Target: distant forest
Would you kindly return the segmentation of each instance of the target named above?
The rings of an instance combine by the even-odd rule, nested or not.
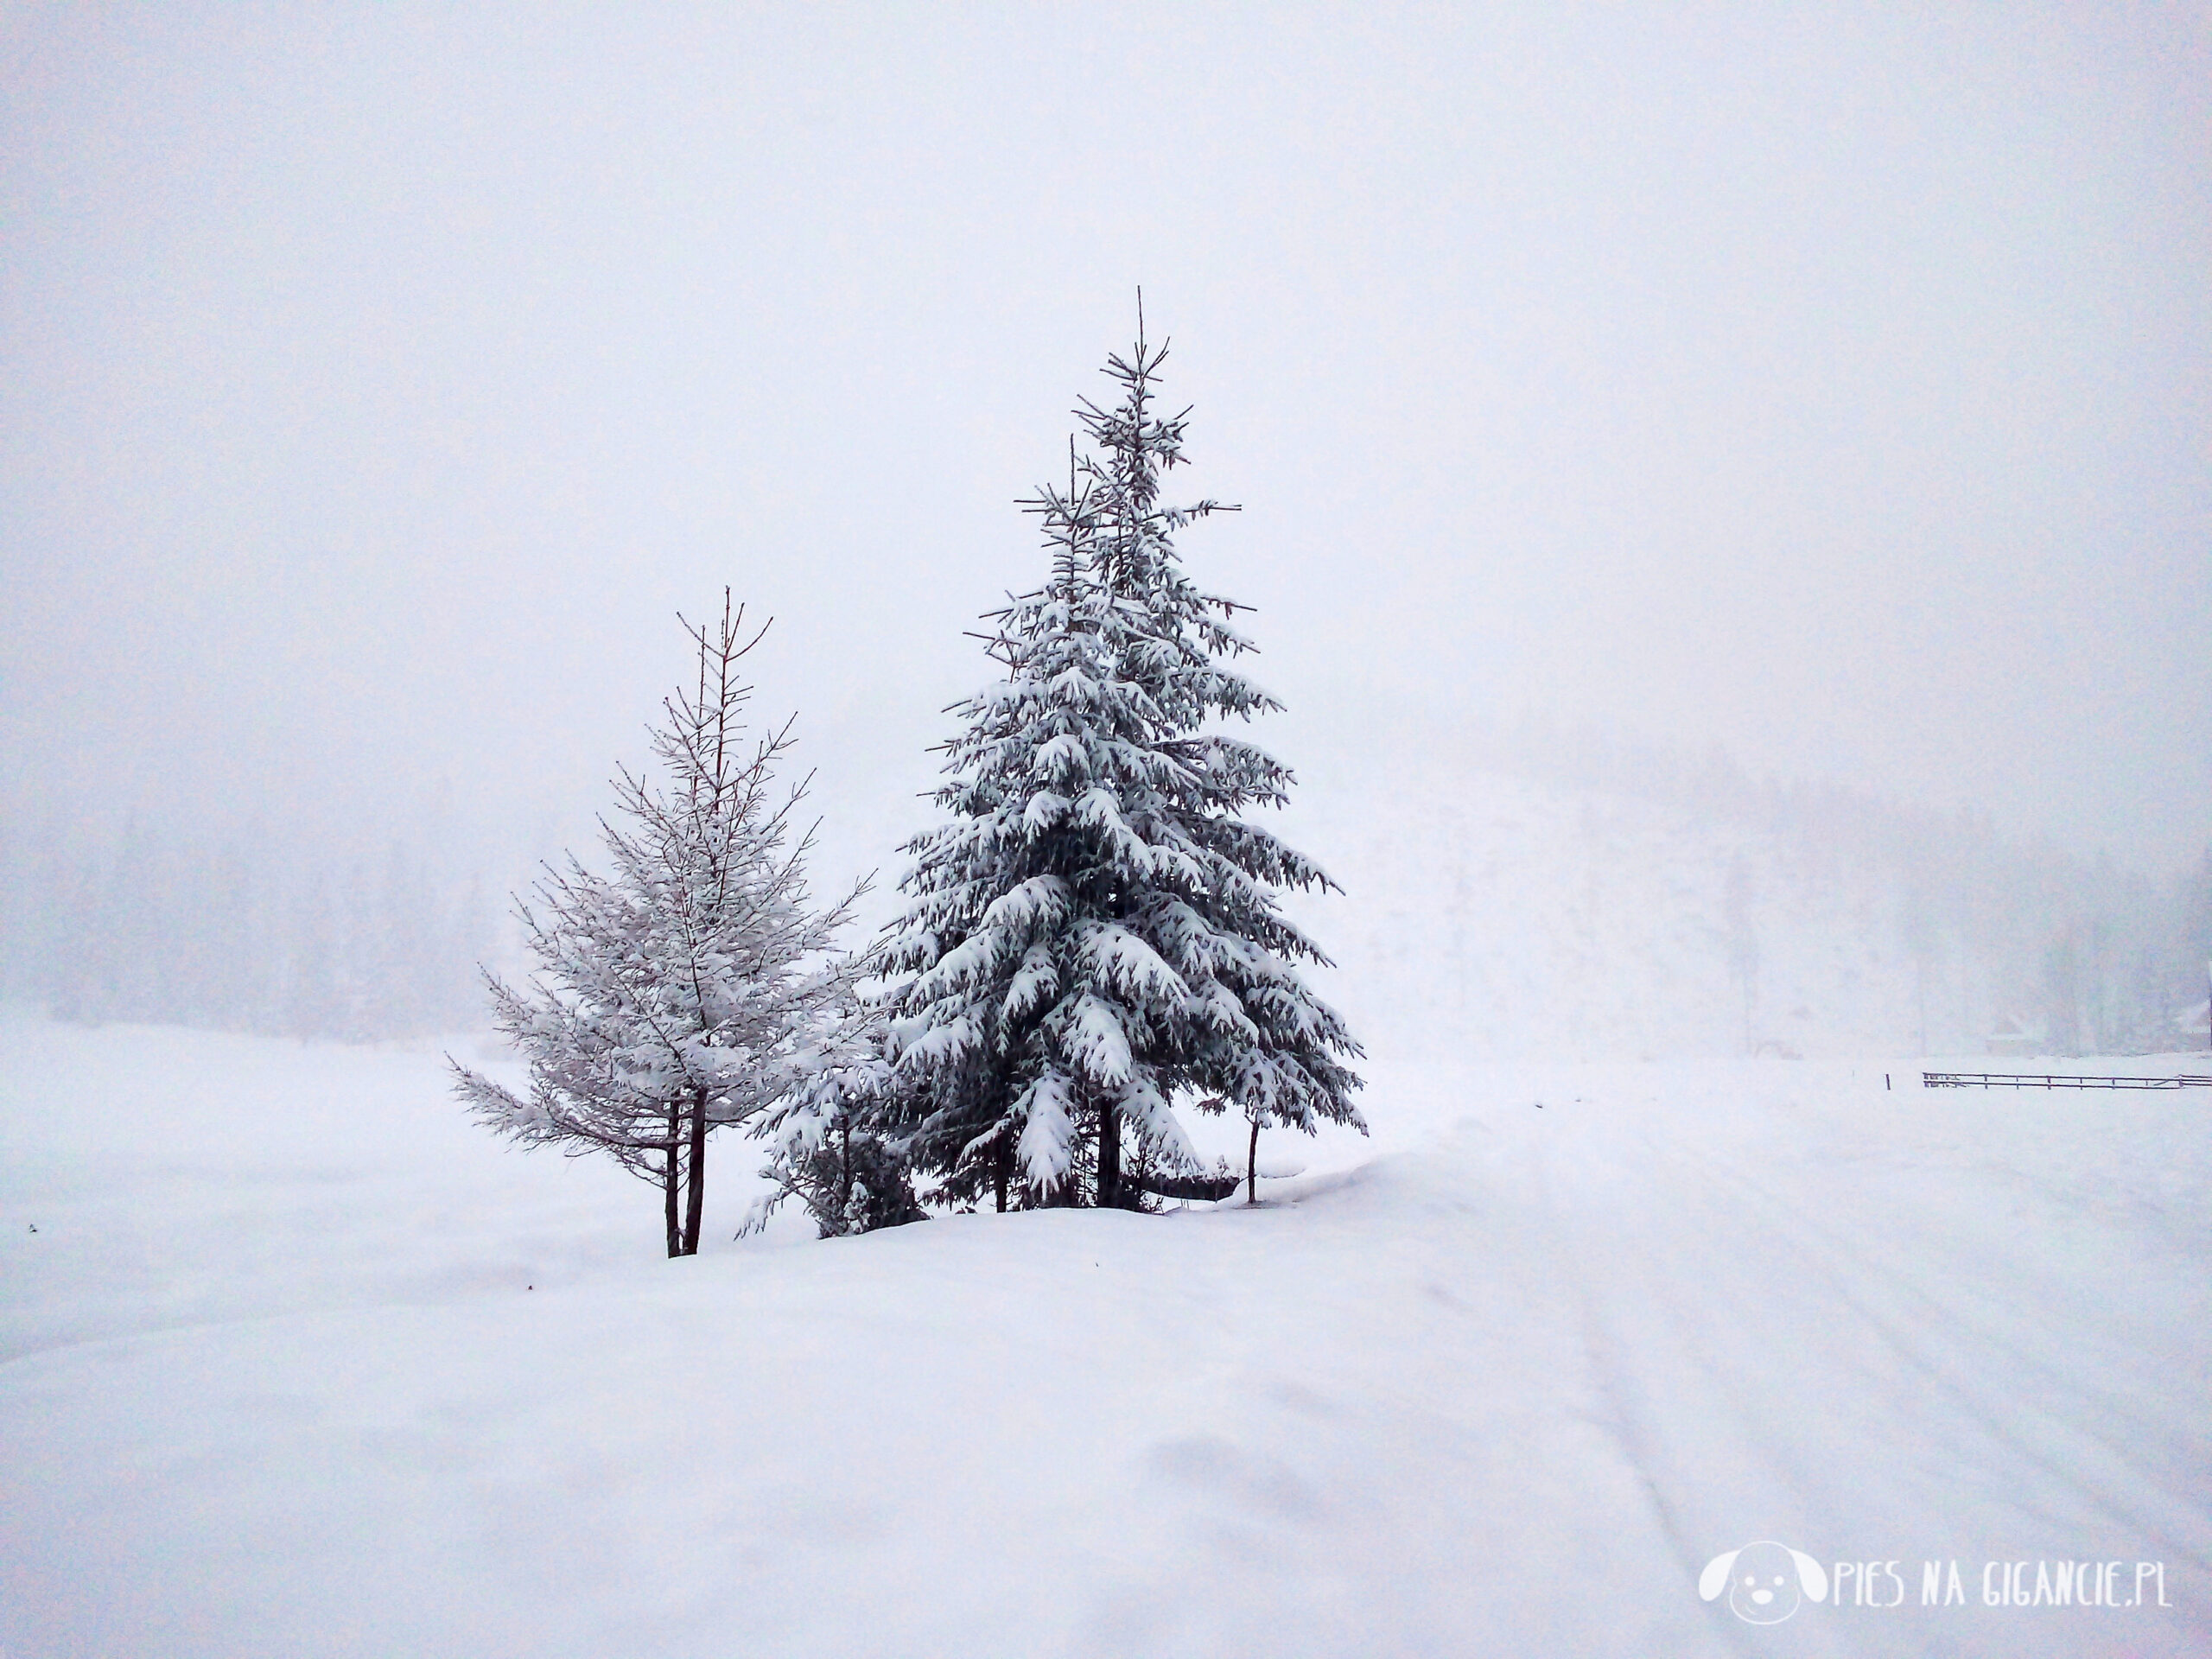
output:
[[[2212,842],[2185,870],[2158,875],[2000,833],[1989,817],[1904,805],[1866,791],[1827,782],[1788,782],[1750,772],[1718,747],[1700,757],[1535,720],[1467,731],[1458,758],[1469,767],[1578,790],[1626,796],[1675,808],[1704,822],[1763,834],[1815,880],[1884,894],[1893,937],[1923,980],[1923,1005],[1939,980],[1956,984],[1970,958],[1978,981],[1970,1031],[1923,1007],[1919,1037],[1960,1048],[2010,1020],[2052,1054],[2145,1052],[2202,1044],[2212,938]]]
[[[144,814],[100,836],[16,817],[0,819],[0,995],[78,1022],[154,1022],[334,1040],[369,1041],[480,1028],[488,1020],[478,963],[505,963],[512,951],[508,891],[527,873],[429,820],[398,827],[378,851],[334,849],[310,836],[185,834]],[[1917,1019],[1905,1012],[1892,974],[1885,1008],[1845,1022],[1871,1042],[1975,1048],[1993,1024],[2017,1021],[2047,1053],[2136,1052],[2199,1046],[2212,933],[2212,847],[2182,873],[2156,875],[2001,836],[1987,819],[1906,807],[1857,789],[1761,778],[1716,751],[1701,758],[1529,721],[1456,730],[1427,787],[1478,800],[1484,774],[1522,779],[1571,795],[1650,801],[1713,829],[1715,845],[1748,833],[1804,880],[1885,912],[1876,931],[1923,981]],[[1323,900],[1335,928],[1385,925],[1379,915],[1354,922],[1379,882],[1421,891],[1431,938],[1452,911],[1454,894],[1434,869],[1338,869],[1350,896]],[[1471,914],[1463,945],[1441,949],[1431,972],[1513,950],[1514,940],[1487,938]],[[1395,811],[1378,772],[1365,799],[1333,803],[1382,823]],[[1355,978],[1382,970],[1383,951],[1353,940],[1338,959]],[[1448,1017],[1465,1002],[1431,995],[1408,1018]],[[1624,982],[1624,1001],[1649,994]]]
[[[41,1004],[56,1018],[83,1023],[162,1023],[246,1033],[363,1042],[473,1028],[485,1024],[484,992],[475,963],[491,956],[504,901],[492,898],[473,859],[455,868],[451,848],[435,858],[397,839],[378,856],[332,857],[327,849],[283,844],[258,836],[201,839],[135,819],[102,842],[0,825],[0,995]]]

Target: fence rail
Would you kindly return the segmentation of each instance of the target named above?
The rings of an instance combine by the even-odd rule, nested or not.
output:
[[[2183,1075],[2167,1077],[2094,1077],[2059,1074],[2013,1074],[1923,1072],[1923,1087],[1999,1087],[2060,1089],[2116,1089],[2165,1090],[2191,1088],[2212,1088],[2212,1076]]]

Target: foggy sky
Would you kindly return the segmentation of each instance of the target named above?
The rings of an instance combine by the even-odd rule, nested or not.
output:
[[[1997,817],[2001,827],[2164,867],[2212,836],[2212,34],[2202,9],[1653,10],[1489,9],[543,10],[539,8],[10,8],[0,27],[0,340],[6,356],[0,516],[0,785],[23,815],[137,811],[216,823],[448,809],[520,835],[586,823],[685,663],[674,613],[709,610],[726,582],[775,629],[755,658],[762,715],[793,712],[837,857],[896,866],[952,702],[995,672],[963,629],[1046,567],[1017,499],[1065,466],[1071,406],[1133,332],[1139,283],[1173,399],[1196,405],[1182,493],[1243,503],[1182,540],[1198,580],[1255,606],[1255,676],[1293,707],[1260,734],[1319,790],[1338,754],[1531,711]]]

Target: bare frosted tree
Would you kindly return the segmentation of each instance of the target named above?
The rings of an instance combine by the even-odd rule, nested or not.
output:
[[[702,1224],[707,1138],[716,1128],[749,1122],[804,1084],[821,1027],[849,1004],[854,965],[831,948],[865,882],[826,910],[811,906],[802,868],[812,835],[792,833],[804,783],[779,793],[773,772],[791,746],[790,724],[747,745],[741,720],[752,690],[738,678],[737,664],[766,630],[747,640],[727,594],[719,627],[685,626],[697,650],[696,690],[669,698],[652,747],[668,776],[665,788],[621,770],[613,817],[601,820],[612,873],[594,874],[572,856],[517,908],[537,969],[519,989],[486,972],[497,1024],[528,1062],[527,1097],[449,1059],[456,1092],[488,1127],[523,1146],[556,1146],[570,1156],[601,1152],[662,1189],[668,1255],[696,1254]]]

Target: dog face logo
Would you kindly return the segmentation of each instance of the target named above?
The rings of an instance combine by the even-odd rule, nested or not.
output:
[[[1704,1567],[1698,1584],[1701,1599],[1711,1602],[1726,1590],[1729,1608],[1745,1621],[1760,1624],[1776,1624],[1789,1618],[1798,1609],[1802,1596],[1821,1603],[1827,1592],[1827,1575],[1818,1562],[1804,1553],[1770,1541],[1761,1541],[1716,1557]]]

